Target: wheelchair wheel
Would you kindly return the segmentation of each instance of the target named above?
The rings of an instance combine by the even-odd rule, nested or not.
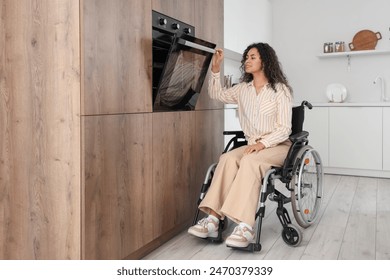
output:
[[[301,227],[306,228],[310,226],[317,218],[321,204],[323,188],[322,187],[322,183],[323,175],[321,159],[317,151],[310,146],[304,146],[299,150],[295,159],[292,179],[291,182],[291,202],[294,216],[297,222]]]
[[[287,225],[289,226],[283,228],[282,232],[282,236],[283,240],[287,245],[295,247],[299,245],[301,243],[302,239],[302,235],[300,230],[299,229],[299,228],[292,224]]]

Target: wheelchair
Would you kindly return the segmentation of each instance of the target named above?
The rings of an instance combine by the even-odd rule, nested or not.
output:
[[[308,101],[303,101],[300,105],[292,108],[292,132],[289,137],[292,143],[282,167],[273,167],[267,172],[263,178],[257,212],[255,214],[255,220],[257,220],[257,228],[255,242],[248,245],[248,247],[242,248],[234,247],[234,249],[239,249],[253,252],[262,250],[260,242],[262,222],[265,215],[266,201],[268,199],[277,203],[276,214],[282,226],[281,236],[283,240],[287,245],[295,247],[299,245],[302,240],[302,234],[300,230],[297,226],[293,225],[288,212],[284,205],[291,202],[291,206],[295,220],[300,227],[307,228],[315,222],[318,216],[321,204],[323,191],[322,183],[323,177],[322,162],[319,154],[315,149],[308,145],[309,141],[308,139],[309,133],[303,130],[304,115],[305,107],[312,110],[312,106]],[[247,144],[243,131],[225,131],[223,135],[233,135],[223,151],[223,153]],[[213,163],[208,169],[203,183],[197,205],[199,205],[205,196],[212,180],[217,163]],[[220,224],[217,237],[207,237],[211,242],[222,242],[222,232],[227,228],[227,217],[223,220],[219,220]],[[284,184],[290,196],[286,196],[275,188],[275,180],[279,180]],[[200,211],[198,207],[192,223],[193,226],[197,223]]]

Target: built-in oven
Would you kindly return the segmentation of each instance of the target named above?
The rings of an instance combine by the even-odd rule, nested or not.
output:
[[[195,27],[191,25],[152,10],[153,58],[153,75],[152,79],[153,83],[153,111],[169,111],[192,110],[194,109],[208,70],[213,55],[215,51],[215,44],[195,37]]]

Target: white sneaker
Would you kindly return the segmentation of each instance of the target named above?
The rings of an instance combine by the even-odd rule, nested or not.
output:
[[[242,248],[243,247],[247,247],[254,239],[254,230],[250,229],[244,225],[240,224],[236,226],[233,232],[226,240],[226,245],[232,247],[238,247]]]
[[[201,219],[196,225],[192,226],[188,229],[188,233],[197,237],[204,238],[210,237],[214,238],[218,237],[218,231],[219,223],[214,221],[212,218],[208,217]]]

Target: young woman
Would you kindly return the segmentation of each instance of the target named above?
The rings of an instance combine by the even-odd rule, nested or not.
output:
[[[199,206],[200,210],[209,215],[188,229],[189,233],[200,238],[217,237],[218,233],[219,220],[227,217],[238,224],[231,235],[226,240],[226,245],[234,247],[246,247],[254,238],[255,215],[263,176],[273,166],[282,166],[291,143],[288,139],[291,132],[292,102],[292,90],[282,70],[274,49],[265,43],[250,44],[244,52],[241,64],[242,75],[241,83],[228,89],[222,88],[220,78],[220,69],[223,58],[223,50],[218,49],[213,57],[208,91],[211,98],[216,99],[227,104],[237,104],[240,124],[249,145],[240,147],[222,155],[216,168],[210,188]]]

